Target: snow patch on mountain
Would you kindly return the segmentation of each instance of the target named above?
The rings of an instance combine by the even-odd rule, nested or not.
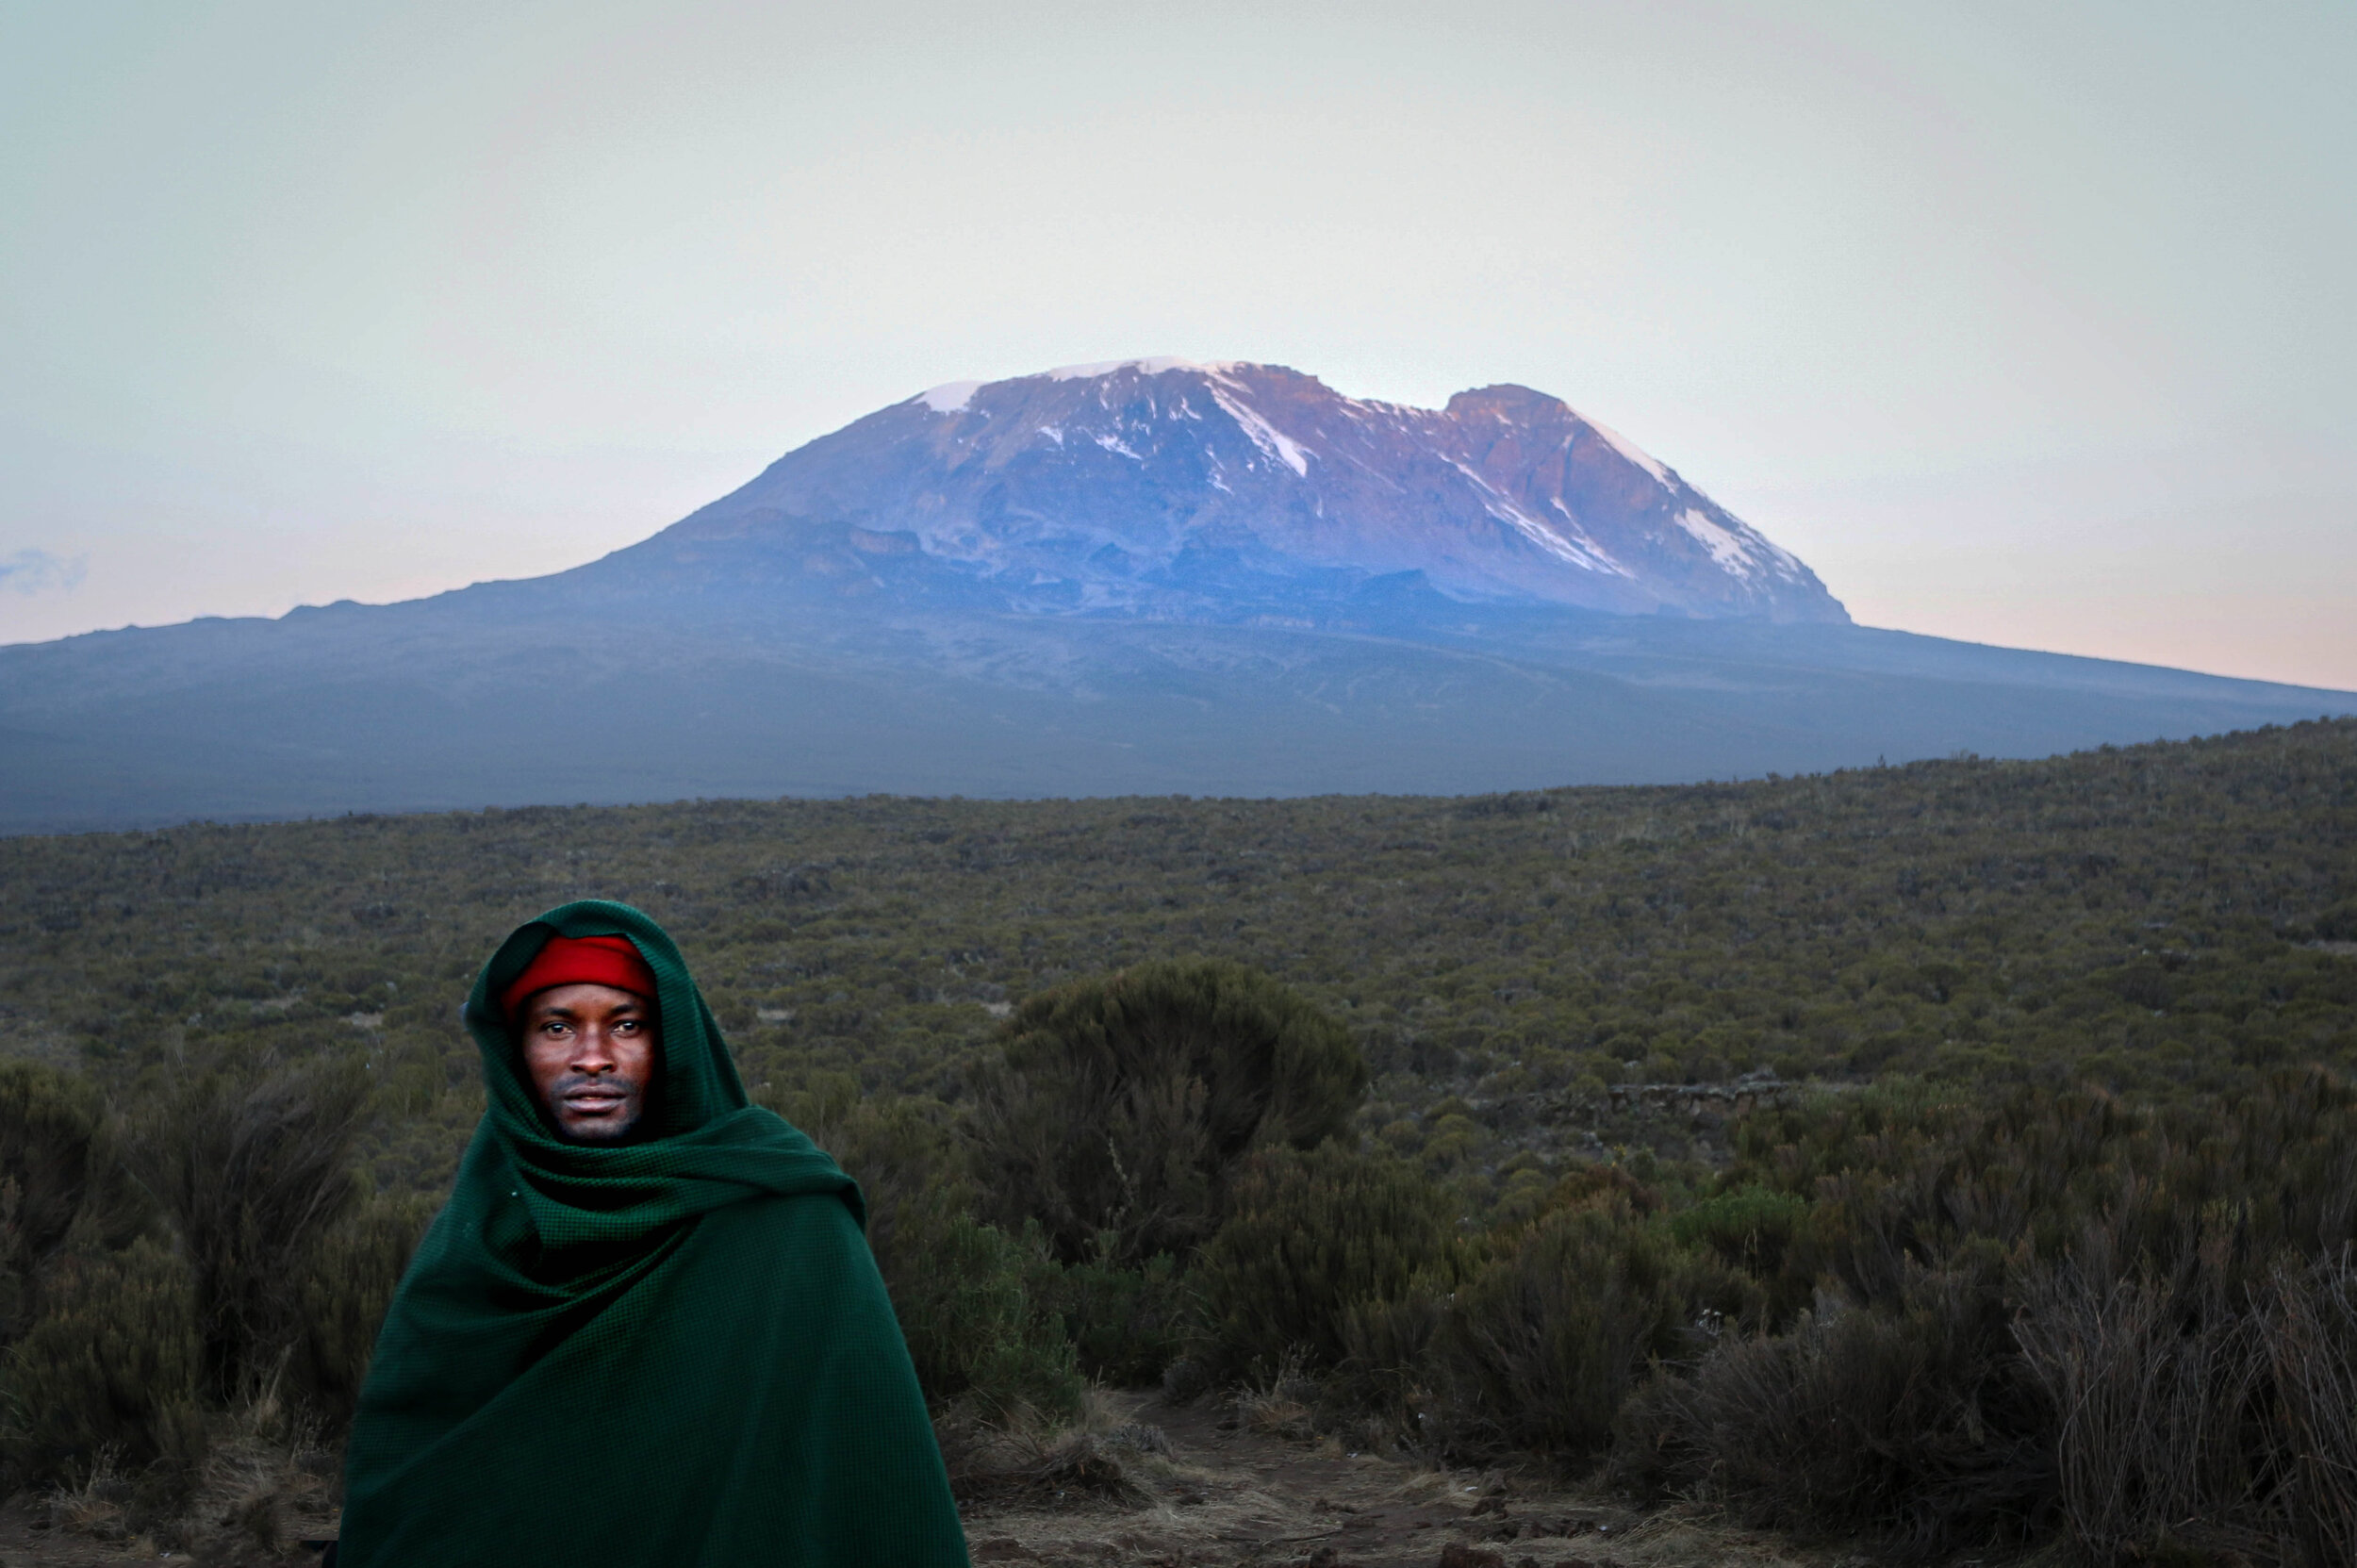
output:
[[[1669,472],[1663,466],[1627,438],[1609,427],[1574,412],[1574,417],[1579,419],[1623,456],[1650,474],[1656,481],[1666,485],[1671,482]]]
[[[985,384],[978,379],[947,383],[929,389],[909,401],[922,404],[937,414],[953,414],[964,410],[970,403],[974,395]]]
[[[1482,492],[1483,505],[1491,516],[1509,525],[1549,553],[1583,570],[1611,572],[1626,577],[1629,573],[1601,551],[1582,547],[1564,538],[1520,508],[1467,464],[1452,459],[1452,465]]]
[[[1235,384],[1215,373],[1210,376],[1211,396],[1258,447],[1271,458],[1281,460],[1299,476],[1307,478],[1310,454],[1278,430],[1236,394]]]
[[[1552,497],[1549,504],[1561,515],[1570,527],[1577,547],[1594,557],[1601,564],[1601,569],[1633,580],[1636,575],[1591,538],[1559,497]]]
[[[1212,375],[1221,375],[1238,362],[1197,362],[1176,356],[1159,356],[1059,367],[1044,372],[1047,379],[1058,381],[1098,378],[1132,369],[1146,376],[1155,376],[1174,371],[1193,371]]]
[[[1682,529],[1705,546],[1715,564],[1734,575],[1748,579],[1758,566],[1746,540],[1691,507],[1679,513],[1675,520]]]

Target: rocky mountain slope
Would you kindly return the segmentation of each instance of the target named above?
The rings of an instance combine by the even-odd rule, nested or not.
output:
[[[1849,618],[1808,568],[1625,439],[1545,394],[1508,385],[1459,392],[1440,411],[1343,397],[1311,376],[1277,366],[1146,359],[939,388],[872,414],[784,456],[755,480],[657,536],[655,553],[738,552],[748,543],[794,541],[815,523],[849,523],[864,553],[918,552],[1029,614],[1091,614],[1219,620],[1321,609],[1388,575],[1413,573],[1452,600],[1566,605],[1614,612],[1841,622]]]

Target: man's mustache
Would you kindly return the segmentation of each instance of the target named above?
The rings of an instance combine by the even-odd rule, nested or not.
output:
[[[552,1099],[562,1099],[582,1089],[594,1088],[628,1100],[637,1098],[638,1091],[632,1083],[616,1074],[569,1072],[557,1079],[552,1085],[550,1091]]]

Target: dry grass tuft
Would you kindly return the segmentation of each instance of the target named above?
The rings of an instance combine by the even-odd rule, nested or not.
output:
[[[998,1421],[949,1420],[937,1422],[935,1429],[954,1494],[962,1503],[981,1502],[996,1507],[1060,1508],[1094,1505],[1142,1506],[1149,1499],[1144,1478],[1169,1468],[1170,1444],[1159,1428],[1137,1421],[1099,1390],[1089,1390],[1075,1420],[1057,1423],[1020,1410]]]
[[[1288,1354],[1275,1372],[1257,1386],[1247,1385],[1234,1392],[1230,1403],[1233,1423],[1253,1434],[1295,1442],[1312,1442],[1318,1437],[1315,1403],[1320,1395],[1320,1386],[1304,1373],[1304,1356],[1297,1350]]]
[[[299,1542],[333,1536],[339,1499],[339,1461],[308,1428],[290,1428],[282,1414],[257,1402],[214,1419],[196,1488],[174,1515],[157,1517],[134,1477],[123,1471],[112,1452],[102,1454],[78,1485],[53,1487],[42,1499],[41,1511],[49,1527],[147,1556],[159,1549],[186,1555],[204,1568],[274,1568],[314,1560]]]
[[[121,1472],[113,1450],[102,1451],[78,1485],[54,1485],[41,1500],[48,1526],[66,1529],[100,1541],[118,1543],[129,1537],[130,1510],[136,1489],[133,1480]]]

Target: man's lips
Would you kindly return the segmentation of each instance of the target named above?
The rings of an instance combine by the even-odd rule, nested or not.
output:
[[[568,1092],[563,1098],[563,1102],[568,1109],[584,1114],[602,1114],[625,1104],[628,1098],[626,1094],[618,1091],[600,1088],[585,1088]]]

